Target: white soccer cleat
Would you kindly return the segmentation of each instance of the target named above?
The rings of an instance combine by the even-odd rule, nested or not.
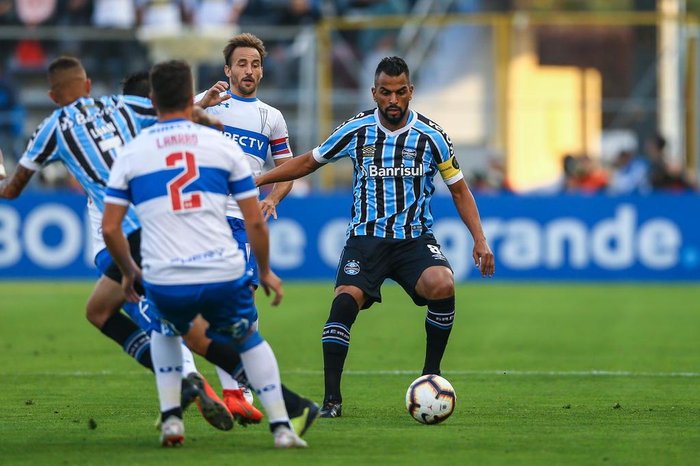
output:
[[[242,392],[244,397],[246,401],[252,405],[254,402],[254,396],[252,390],[246,386],[241,386]]]
[[[161,426],[161,445],[165,447],[178,446],[183,444],[185,439],[184,432],[184,425],[183,420],[175,416],[169,416]]]
[[[306,448],[308,447],[307,443],[296,434],[292,430],[285,426],[279,426],[274,432],[274,442],[275,448],[285,449],[290,448]]]

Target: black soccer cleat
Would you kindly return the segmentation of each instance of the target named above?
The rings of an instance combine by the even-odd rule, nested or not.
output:
[[[303,397],[300,404],[300,411],[297,413],[289,413],[290,422],[295,432],[301,437],[302,437],[320,414],[320,410],[317,404],[310,400]]]
[[[183,412],[194,402],[199,395],[199,389],[192,381],[187,378],[183,378],[181,384],[181,407]]]
[[[333,400],[325,400],[319,414],[319,417],[324,418],[332,418],[341,417],[342,413],[342,402]]]

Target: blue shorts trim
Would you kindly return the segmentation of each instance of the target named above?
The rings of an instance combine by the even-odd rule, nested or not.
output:
[[[249,273],[251,273],[251,284],[256,287],[260,285],[258,269],[256,259],[250,247],[247,237],[247,233],[245,229],[245,225],[242,219],[231,217],[226,217],[232,231],[233,238],[237,241],[239,249],[243,252],[246,262],[246,268]]]

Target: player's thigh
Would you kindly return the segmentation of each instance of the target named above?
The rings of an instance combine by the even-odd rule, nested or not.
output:
[[[348,239],[342,253],[338,266],[335,285],[336,291],[340,289],[358,289],[362,291],[364,300],[363,309],[369,307],[375,302],[381,302],[381,286],[390,272],[391,241],[379,238],[364,236],[355,236]]]
[[[206,335],[206,331],[209,325],[201,315],[196,315],[192,322],[189,331],[183,337],[187,345],[193,352],[202,356],[205,356],[210,342],[210,340]]]
[[[121,271],[117,265],[106,250],[102,250],[97,254],[95,263],[102,274],[116,282],[121,284],[122,275]],[[136,264],[140,266],[142,259],[140,250],[141,242],[141,230],[139,229],[131,233],[127,238],[131,256],[134,260]],[[145,293],[141,284],[137,282],[135,284],[135,288],[138,293],[142,295]]]
[[[428,300],[445,298],[454,294],[454,280],[451,267],[447,259],[443,254],[439,244],[432,235],[424,235],[418,238],[406,240],[396,249],[392,259],[392,269],[391,278],[401,285],[417,305],[425,305]]]
[[[105,276],[101,276],[98,280],[86,304],[86,316],[88,320],[99,328],[113,315],[118,312],[124,302],[124,295],[120,283],[113,280]]]

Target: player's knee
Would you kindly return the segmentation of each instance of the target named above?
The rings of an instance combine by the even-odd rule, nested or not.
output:
[[[419,295],[429,300],[444,299],[454,295],[454,277],[452,271],[446,267],[431,267],[423,272],[416,286],[416,289]]]
[[[105,323],[116,311],[96,300],[90,299],[86,305],[86,317],[89,322],[93,325],[98,328],[102,328]]]

